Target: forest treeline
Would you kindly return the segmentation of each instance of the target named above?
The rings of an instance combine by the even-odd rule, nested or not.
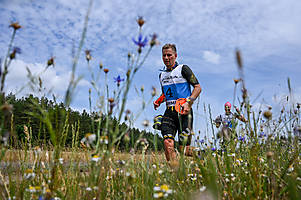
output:
[[[160,135],[130,127],[124,122],[119,122],[113,115],[106,115],[95,112],[88,112],[84,110],[81,112],[68,108],[67,109],[63,103],[58,103],[45,97],[36,97],[32,95],[28,95],[27,97],[17,98],[14,94],[10,93],[4,97],[4,103],[1,108],[0,112],[3,124],[1,126],[1,131],[3,135],[10,134],[10,138],[9,145],[14,148],[20,148],[30,137],[31,146],[41,146],[48,148],[53,146],[47,122],[50,122],[55,133],[58,134],[57,141],[62,147],[81,147],[80,143],[81,139],[91,134],[99,134],[100,136],[107,135],[109,144],[113,140],[110,133],[106,132],[108,126],[114,127],[118,126],[119,133],[117,133],[117,137],[119,136],[123,138],[117,142],[118,148],[123,151],[132,149],[137,146],[138,140],[147,139],[149,150],[163,150],[163,143]],[[48,119],[44,119],[46,115]]]

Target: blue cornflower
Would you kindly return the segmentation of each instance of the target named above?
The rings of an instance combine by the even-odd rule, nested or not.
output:
[[[259,133],[259,137],[262,138],[262,137],[266,137],[266,135],[263,131]]]
[[[21,54],[21,49],[18,47],[14,47],[13,51],[14,51],[19,54]]]
[[[245,137],[241,136],[239,136],[239,140],[242,141],[246,140],[245,139]]]
[[[214,147],[211,148],[212,151],[216,151],[216,148]]]
[[[141,33],[140,33],[138,37],[138,41],[136,41],[133,37],[132,39],[135,44],[139,46],[139,48],[145,47],[144,46],[147,44],[148,40],[146,36],[143,40],[143,37]]]
[[[196,143],[200,143],[203,144],[204,143],[204,139],[199,139],[201,140],[196,139],[196,141],[195,139]]]
[[[121,75],[116,76],[118,77],[114,77],[114,82],[117,83],[118,86],[121,84],[119,83],[125,80],[119,76]]]
[[[11,60],[15,59],[16,55],[17,54],[21,54],[21,49],[18,47],[14,47],[12,53],[10,54],[10,58]]]

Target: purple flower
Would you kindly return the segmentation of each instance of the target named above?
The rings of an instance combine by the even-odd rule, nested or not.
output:
[[[17,54],[21,54],[21,49],[18,47],[14,47],[12,53],[10,54],[10,58],[11,60],[15,59],[16,55]]]
[[[21,54],[21,49],[18,47],[14,47],[13,52],[14,50],[17,54]]]
[[[262,137],[266,137],[266,135],[263,131],[259,133],[259,137],[262,138]]]
[[[245,137],[241,136],[239,136],[239,140],[243,142],[245,139]]]
[[[134,43],[138,46],[139,46],[139,48],[145,47],[144,46],[147,44],[148,40],[146,36],[143,40],[143,37],[141,33],[140,33],[138,37],[138,41],[136,41],[133,37],[132,39]]]
[[[214,147],[211,148],[212,151],[216,151],[216,148]]]
[[[125,80],[119,76],[121,75],[116,76],[118,77],[114,77],[114,82],[117,83],[118,86],[121,84],[119,83]]]

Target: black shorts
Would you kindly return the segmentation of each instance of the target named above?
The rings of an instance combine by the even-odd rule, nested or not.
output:
[[[176,112],[174,108],[170,107],[166,109],[162,120],[161,133],[164,139],[174,139],[178,131],[179,135],[178,134],[179,141],[179,145],[185,145],[187,146],[191,144],[191,133],[193,122],[193,113],[191,108],[190,114],[186,115],[179,115],[177,111]]]

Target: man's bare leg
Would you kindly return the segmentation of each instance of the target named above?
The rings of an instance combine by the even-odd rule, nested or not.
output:
[[[174,147],[174,140],[172,139],[165,139],[164,142],[164,146],[165,154],[167,161],[171,161],[176,159],[176,153]]]
[[[189,146],[185,146],[185,151],[184,149],[182,145],[179,146],[180,152],[183,152],[183,149],[184,151],[184,155],[187,156],[193,156],[193,147]]]

